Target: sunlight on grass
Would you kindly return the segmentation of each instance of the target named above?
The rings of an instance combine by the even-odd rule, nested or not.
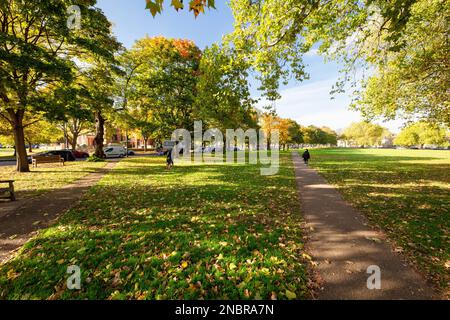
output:
[[[449,280],[448,266],[450,259],[450,243],[449,239],[450,221],[449,217],[450,199],[450,151],[418,150],[343,149],[322,149],[313,151],[313,160],[310,164],[316,169],[331,183],[337,186],[348,201],[354,204],[365,213],[371,222],[385,230],[388,234],[397,244],[397,250],[405,253],[442,288],[447,288]]]
[[[59,188],[72,182],[92,172],[94,172],[99,168],[103,167],[106,163],[76,162],[66,162],[65,166],[50,164],[41,166],[37,168],[30,168],[31,172],[27,173],[19,173],[15,171],[15,167],[11,166],[6,166],[0,167],[0,180],[6,180],[10,179],[15,180],[14,187],[17,195],[16,197],[20,199],[26,198],[38,195],[51,190]]]
[[[212,164],[202,165],[180,164],[170,171],[165,170],[164,158],[133,158],[122,162],[92,189],[84,200],[60,219],[59,223],[28,243],[17,258],[3,266],[0,271],[0,297],[8,299],[26,298],[47,299],[219,299],[271,299],[304,298],[308,297],[306,266],[302,237],[300,209],[290,154],[282,155],[282,168],[276,177],[264,177],[259,174],[259,166]],[[66,290],[66,267],[71,264],[80,265],[82,273],[82,289],[78,291]]]

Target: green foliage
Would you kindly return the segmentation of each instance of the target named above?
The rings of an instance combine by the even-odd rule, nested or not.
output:
[[[96,1],[91,0],[78,3],[81,10],[81,29],[69,29],[67,8],[74,2],[63,0],[56,0],[49,2],[35,2],[15,0],[0,0],[0,38],[2,45],[0,49],[0,116],[10,122],[14,129],[15,141],[18,155],[17,160],[17,170],[25,172],[29,170],[24,142],[23,121],[27,114],[41,112],[48,118],[64,114],[64,106],[52,103],[54,89],[59,86],[67,85],[75,79],[77,66],[75,56],[78,60],[85,61],[88,56],[111,61],[119,45],[110,33],[111,25],[102,12],[95,7]]]
[[[289,0],[280,2],[276,0],[232,0],[230,4],[235,20],[235,30],[225,39],[236,48],[237,58],[247,62],[251,68],[257,72],[262,83],[261,90],[270,99],[279,99],[278,88],[280,80],[288,81],[291,74],[300,82],[308,77],[303,59],[304,54],[314,48],[331,59],[341,60],[344,65],[342,78],[337,84],[334,92],[342,92],[348,82],[352,83],[352,90],[360,88],[359,77],[361,69],[367,68],[378,71],[367,83],[363,80],[362,90],[356,90],[355,108],[361,111],[369,119],[379,116],[390,118],[419,116],[430,121],[448,124],[450,120],[448,83],[450,82],[449,71],[448,19],[450,12],[449,2],[445,0],[416,0],[396,1],[374,0],[353,1],[341,0]]]
[[[450,141],[448,137],[444,128],[431,124],[424,122],[419,122],[412,124],[403,129],[395,139],[394,142],[397,145],[409,147],[415,146],[432,145],[436,145],[442,147],[446,147],[450,146]]]
[[[54,123],[48,121],[44,119],[39,119],[34,122],[26,127],[24,131],[26,143],[30,145],[35,144],[50,143],[54,143],[58,142],[62,140],[63,136]]]
[[[105,159],[104,158],[100,158],[95,155],[93,155],[89,157],[85,160],[88,162],[105,162]]]
[[[361,111],[368,118],[381,117],[392,119],[399,117],[414,119],[418,118],[439,124],[450,125],[450,92],[447,87],[450,82],[450,66],[449,62],[450,50],[448,43],[450,8],[450,2],[442,0],[423,0],[417,2],[411,9],[411,16],[403,29],[402,35],[395,42],[401,45],[401,49],[387,53],[381,63],[377,65],[377,73],[367,81],[366,88],[361,97],[356,103],[356,109]]]
[[[387,129],[380,126],[380,125],[364,122],[353,123],[343,131],[343,139],[350,143],[351,145],[362,146],[378,146],[382,145],[383,139],[392,135]]]
[[[4,145],[2,146],[9,145],[13,146],[14,144],[14,140],[12,136],[10,135],[0,135],[0,144]]]
[[[121,81],[126,84],[127,90],[124,94],[126,98],[126,108],[129,116],[135,119],[135,124],[141,129],[152,131],[152,135],[161,139],[168,138],[175,129],[184,128],[192,130],[193,126],[194,107],[201,55],[201,51],[192,41],[177,39],[167,39],[163,37],[150,38],[146,37],[137,41],[131,50],[122,56],[122,62],[125,67],[126,79]]]
[[[331,129],[326,127],[320,128],[313,126],[310,126],[302,128],[303,139],[305,144],[322,145],[337,145],[337,134]]]
[[[249,128],[255,128],[257,116],[253,106],[256,101],[252,99],[250,94],[247,69],[247,65],[241,61],[232,58],[235,54],[234,50],[214,45],[204,51],[202,57],[199,70],[200,77],[197,86],[196,90],[195,113],[196,119],[203,120],[205,127],[212,127],[224,130],[231,128],[241,128],[245,130]]]
[[[189,0],[189,11],[193,11],[196,18],[200,13],[204,13],[204,10],[206,7],[211,8],[215,8],[215,0]],[[161,13],[163,8],[164,0],[146,0],[146,9],[149,9],[152,15],[154,16]],[[177,11],[184,8],[183,0],[171,0],[171,6]]]
[[[304,140],[301,126],[295,121],[293,120],[289,120],[288,133],[288,141],[286,141],[290,144],[300,144],[304,142]]]

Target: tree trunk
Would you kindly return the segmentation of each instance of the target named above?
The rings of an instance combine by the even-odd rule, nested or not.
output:
[[[76,133],[72,133],[72,139],[71,143],[72,151],[75,151],[76,149],[78,137],[78,134]]]
[[[94,139],[95,145],[95,151],[94,155],[99,158],[105,158],[105,155],[103,150],[104,146],[103,144],[104,140],[104,128],[105,120],[102,115],[100,110],[95,113],[96,133],[96,135]]]
[[[33,152],[32,147],[31,141],[30,140],[26,140],[28,144],[28,152],[31,153]]]
[[[67,123],[63,123],[62,127],[61,128],[63,132],[64,140],[64,144],[66,149],[68,149],[68,140],[69,140],[67,128]]]
[[[14,136],[16,156],[16,170],[19,172],[30,172],[27,156],[25,144],[25,139],[23,123],[24,111],[22,110],[17,111],[17,113],[10,109],[8,112],[12,121]]]
[[[148,137],[146,137],[142,138],[144,139],[144,152],[147,152],[147,149]]]
[[[267,141],[267,150],[271,150],[271,139],[268,138]]]
[[[74,151],[76,150],[77,142],[79,136],[82,130],[82,125],[81,121],[75,118],[71,118],[71,123],[68,130],[69,131],[70,131],[71,136],[70,136],[68,131],[68,137],[70,138],[70,140],[71,150]]]

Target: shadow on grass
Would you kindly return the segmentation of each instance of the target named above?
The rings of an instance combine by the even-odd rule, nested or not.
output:
[[[447,151],[425,152],[410,150],[403,152],[399,150],[325,150],[317,151],[314,160],[311,165],[319,171],[330,183],[337,185],[346,200],[355,205],[366,214],[370,221],[385,230],[396,243],[407,254],[412,257],[422,269],[442,287],[446,288],[448,281],[448,273],[445,265],[449,258],[448,248],[450,244],[448,234],[450,227],[450,221],[448,217],[448,209],[450,205],[449,191],[450,175],[450,155]],[[368,152],[379,152],[376,155]],[[396,152],[399,156],[391,155]],[[428,156],[429,153],[437,156]]]
[[[122,299],[218,299],[287,298],[293,294],[299,299],[307,296],[305,262],[302,257],[303,253],[300,210],[291,163],[287,161],[277,177],[263,177],[259,175],[259,167],[248,165],[181,165],[168,172],[161,165],[161,160],[133,159],[113,170],[99,185],[92,188],[89,194],[77,207],[72,209],[60,219],[59,223],[28,243],[18,257],[0,269],[0,298],[30,298],[95,299],[117,298]],[[79,265],[82,272],[82,290],[70,291],[65,288],[66,269],[69,264]]]

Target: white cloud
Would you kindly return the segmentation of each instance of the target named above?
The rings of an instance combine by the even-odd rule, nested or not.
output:
[[[310,50],[304,54],[304,56],[309,57],[314,57],[319,56],[318,51],[318,49],[312,49]]]

